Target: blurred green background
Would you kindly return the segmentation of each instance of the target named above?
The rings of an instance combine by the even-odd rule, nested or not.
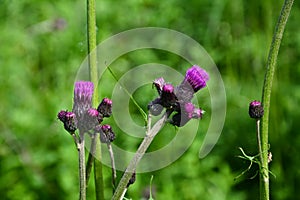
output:
[[[268,51],[274,29],[283,1],[267,0],[263,1],[221,0],[168,0],[164,1],[146,0],[111,1],[99,0],[97,6],[98,42],[122,31],[134,28],[150,26],[169,28],[179,31],[193,38],[203,46],[217,64],[225,84],[227,99],[227,114],[224,128],[218,143],[210,154],[202,160],[197,157],[210,118],[209,111],[201,122],[198,134],[194,142],[181,158],[166,168],[147,174],[138,174],[136,183],[129,188],[127,196],[133,199],[141,199],[149,185],[151,175],[155,175],[152,184],[156,199],[201,199],[205,200],[246,199],[258,199],[258,176],[254,177],[257,171],[255,164],[242,178],[234,180],[250,163],[237,157],[240,153],[237,147],[242,147],[250,155],[256,155],[255,122],[248,117],[248,105],[251,100],[260,99]],[[86,56],[86,1],[69,0],[59,1],[42,0],[0,0],[0,7],[0,131],[0,189],[1,199],[29,199],[76,199],[78,194],[77,152],[71,138],[56,117],[58,110],[72,108],[73,83],[78,68]],[[299,198],[300,172],[300,131],[300,88],[299,84],[300,74],[300,25],[299,1],[295,3],[287,25],[279,55],[272,95],[270,118],[270,140],[273,159],[269,168],[277,177],[271,176],[271,198],[278,200]],[[159,51],[150,54],[132,53],[119,59],[119,68],[128,70],[132,67],[149,62],[160,62],[173,67],[184,74],[188,66],[176,56]],[[130,138],[115,127],[118,136],[116,143],[134,152],[141,140]],[[138,102],[145,108],[148,102],[155,98],[155,91],[150,88],[136,92],[135,96]],[[155,141],[158,146],[166,143],[177,133],[173,127],[168,126]],[[110,89],[116,84],[108,73],[102,84],[101,97],[112,95]],[[110,169],[105,166],[104,170],[107,200],[111,197],[110,178]],[[209,96],[204,95],[207,100],[199,100],[202,107],[209,110]],[[94,199],[93,193],[94,187],[91,180],[88,191],[88,199]],[[139,113],[133,108],[133,115],[137,121],[141,120]],[[127,71],[120,70],[116,72],[119,77]],[[114,125],[113,118],[105,121]]]

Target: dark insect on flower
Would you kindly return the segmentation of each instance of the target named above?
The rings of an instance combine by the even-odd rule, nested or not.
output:
[[[264,112],[263,106],[262,105],[260,101],[255,101],[257,100],[253,101],[249,104],[249,113],[250,117],[255,119],[259,119],[263,116]]]

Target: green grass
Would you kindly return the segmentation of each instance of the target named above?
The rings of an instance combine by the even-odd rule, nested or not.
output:
[[[236,157],[240,154],[238,147],[242,147],[248,153],[252,155],[257,154],[255,130],[255,122],[248,117],[248,105],[251,100],[260,99],[268,50],[270,45],[274,27],[283,1],[252,1],[247,3],[241,0],[231,1],[186,1],[172,0],[160,2],[151,0],[139,1],[124,1],[117,4],[107,0],[98,0],[97,5],[98,42],[102,41],[115,34],[128,29],[147,26],[154,26],[174,29],[192,37],[206,49],[218,66],[225,84],[227,99],[227,113],[225,125],[221,136],[213,151],[205,158],[199,161],[198,154],[210,116],[206,114],[200,125],[200,130],[193,143],[186,153],[170,166],[155,172],[137,175],[137,182],[129,188],[127,196],[133,199],[140,199],[144,189],[149,186],[151,175],[154,175],[152,186],[155,199],[214,199],[218,200],[251,199],[258,199],[258,178],[250,179],[255,173],[255,167],[235,182],[235,177],[248,167],[248,163]],[[3,0],[0,9],[0,128],[0,191],[2,199],[76,199],[78,191],[77,153],[71,138],[56,118],[57,112],[61,109],[72,109],[73,85],[77,70],[87,53],[85,1],[41,1],[33,0],[11,1]],[[295,3],[282,41],[272,94],[270,116],[270,140],[273,159],[269,168],[277,177],[271,177],[271,199],[295,199],[298,195],[297,186],[300,185],[299,157],[300,141],[299,129],[300,109],[299,111],[300,89],[299,85],[300,71],[299,61],[300,53],[299,21],[300,17],[299,6]],[[133,67],[146,62],[160,62],[168,65],[183,73],[188,66],[175,56],[159,51],[155,53],[142,53],[134,52],[124,56],[113,64],[114,69],[121,68],[116,74],[120,76]],[[116,143],[133,151],[138,146],[139,140],[130,138],[115,127],[118,136]],[[115,82],[108,73],[103,77],[100,97],[111,96],[111,90]],[[137,102],[144,104],[152,100],[156,92],[148,88],[143,96],[139,90],[135,95]],[[161,134],[155,142],[157,146],[167,143],[166,139],[172,139],[176,131],[170,125],[167,131]],[[67,21],[67,26],[62,30],[51,30],[51,23],[59,17]],[[107,199],[110,195],[110,169],[105,166],[104,171]],[[93,184],[89,184],[88,198],[93,200]],[[136,109],[132,109],[139,123],[143,120]],[[41,26],[44,21],[50,23],[50,28]],[[115,124],[110,118],[110,123]]]

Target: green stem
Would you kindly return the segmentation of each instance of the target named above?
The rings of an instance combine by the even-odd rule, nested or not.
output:
[[[262,95],[262,102],[264,109],[264,116],[262,117],[261,128],[261,132],[262,158],[261,163],[262,169],[260,177],[260,182],[261,186],[260,191],[260,200],[269,200],[269,179],[268,156],[268,152],[269,148],[268,135],[269,115],[271,91],[274,74],[277,58],[283,34],[285,27],[287,21],[293,4],[293,0],[285,0],[285,1],[280,14],[273,37],[269,53],[267,64],[267,71],[266,71],[264,83]]]
[[[156,123],[152,128],[153,129],[147,129],[146,135],[128,166],[122,177],[114,194],[112,198],[112,200],[120,200],[124,196],[127,189],[127,185],[129,181],[132,176],[133,172],[135,172],[138,164],[141,159],[150,145],[156,135],[161,128],[165,123],[169,113],[165,113],[162,118],[158,121]],[[148,126],[152,126],[150,125],[148,124]]]
[[[90,76],[90,80],[94,83],[95,89],[93,96],[93,106],[97,106],[98,100],[98,78],[97,61],[96,40],[96,4],[95,0],[87,0],[87,18],[88,52],[88,56]],[[104,200],[104,190],[103,175],[102,170],[101,155],[101,151],[100,144],[99,142],[97,149],[98,159],[94,159],[94,175],[96,194],[96,199],[99,200]]]

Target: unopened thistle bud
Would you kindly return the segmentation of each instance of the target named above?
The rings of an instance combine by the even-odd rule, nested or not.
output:
[[[110,125],[103,125],[101,126],[97,126],[95,130],[96,132],[100,133],[100,141],[103,143],[110,143],[114,141],[115,139],[115,134],[112,129]]]
[[[259,119],[263,116],[264,112],[263,106],[262,105],[260,101],[252,101],[249,105],[249,113],[250,117],[255,119]]]
[[[111,100],[108,98],[104,98],[100,104],[99,105],[97,109],[99,112],[100,113],[101,113],[103,117],[110,117],[110,116],[112,113],[112,100]]]
[[[63,110],[58,113],[58,119],[63,122],[65,130],[66,130],[70,133],[72,133],[77,129],[76,122],[76,116],[73,112],[63,111]]]
[[[171,108],[170,107],[175,105],[177,100],[176,95],[174,93],[174,88],[172,84],[165,84],[162,89],[161,96],[161,100],[160,98],[161,104],[162,106],[167,108]]]

